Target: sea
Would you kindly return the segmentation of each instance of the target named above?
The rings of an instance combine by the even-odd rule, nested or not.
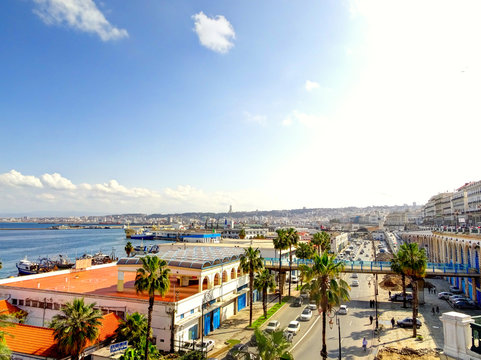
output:
[[[25,258],[34,261],[42,257],[55,258],[59,255],[66,256],[73,261],[85,254],[94,254],[100,251],[107,255],[113,254],[117,257],[126,256],[124,248],[127,240],[123,229],[75,229],[57,230],[47,229],[56,224],[16,223],[0,223],[0,260],[3,266],[0,270],[0,278],[4,278],[18,275],[16,263]],[[130,240],[134,246],[140,245],[141,240]],[[146,245],[154,242],[146,241]]]

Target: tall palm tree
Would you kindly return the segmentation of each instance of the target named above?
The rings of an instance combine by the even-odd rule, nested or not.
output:
[[[97,339],[99,332],[100,321],[102,314],[100,310],[94,308],[96,303],[86,304],[83,298],[77,298],[70,302],[66,303],[62,309],[61,313],[54,316],[49,327],[54,330],[54,336],[60,350],[66,354],[71,355],[73,359],[79,359],[79,357],[89,341],[92,342]]]
[[[406,291],[406,277],[402,267],[402,260],[403,252],[398,251],[395,255],[394,253],[392,260],[391,258],[391,270],[395,272],[397,274],[401,275],[402,282],[403,302],[403,308],[407,308]]]
[[[263,259],[260,255],[260,250],[249,247],[250,248],[244,249],[244,253],[241,257],[240,265],[243,272],[245,273],[249,273],[250,302],[249,326],[253,325],[252,324],[253,308],[253,301],[254,279],[254,273],[256,273],[263,269]]]
[[[290,259],[289,268],[289,286],[288,295],[291,296],[291,289],[292,269],[292,246],[296,247],[299,240],[299,236],[297,232],[294,228],[289,228],[287,231],[287,237],[289,245],[289,261]]]
[[[126,244],[124,249],[128,257],[130,257],[131,253],[133,252],[134,248],[131,242],[129,242],[131,241],[127,242],[127,244]]]
[[[137,312],[131,314],[127,314],[125,320],[121,320],[120,324],[116,330],[116,337],[117,341],[121,341],[128,340],[131,345],[136,348],[140,348],[140,344],[143,337],[145,338],[147,333],[147,320],[144,315]]]
[[[282,250],[286,250],[289,246],[289,241],[287,235],[287,231],[284,229],[278,229],[277,231],[276,229],[277,235],[277,237],[273,239],[274,248],[278,250],[279,252],[279,268],[278,275],[279,297],[279,305],[282,301],[283,289],[283,286],[281,286],[281,269],[282,271],[281,264]]]
[[[259,352],[259,356],[261,360],[272,360],[289,359],[293,359],[292,354],[288,350],[291,344],[285,339],[284,335],[282,330],[276,331],[271,333],[267,333],[256,328],[255,333],[257,343],[257,347]]]
[[[147,331],[145,350],[145,354],[144,358],[148,360],[149,346],[151,338],[151,332],[152,314],[154,303],[155,292],[163,296],[167,293],[170,287],[170,282],[169,277],[170,269],[167,268],[167,263],[156,256],[145,256],[141,258],[142,266],[141,268],[137,269],[134,286],[138,294],[139,293],[147,292],[149,296]]]
[[[320,256],[316,255],[311,266],[303,265],[304,275],[306,279],[306,284],[302,287],[306,289],[310,292],[311,300],[314,300],[317,306],[322,312],[322,346],[321,355],[323,359],[327,359],[326,332],[326,322],[327,314],[333,306],[338,306],[344,300],[349,300],[349,292],[350,288],[348,284],[340,278],[340,273],[343,268],[343,263],[339,262],[335,262],[335,255],[331,255],[326,250]]]
[[[318,251],[318,255],[320,256],[321,252],[328,251],[330,250],[330,237],[328,233],[326,232],[322,231],[314,234],[311,241],[313,244],[317,246]]]
[[[297,246],[296,253],[296,257],[300,259],[312,259],[315,253],[315,249],[311,243],[304,243],[300,242]],[[303,282],[302,267],[301,270],[301,274],[300,278],[301,284],[301,288]]]
[[[259,273],[257,274],[254,280],[254,286],[258,291],[262,292],[263,300],[263,306],[264,316],[267,320],[267,290],[273,291],[276,285],[274,275],[270,273],[269,269],[264,269]]]
[[[424,248],[419,248],[417,243],[411,242],[413,243],[405,243],[401,245],[399,250],[401,262],[401,267],[406,276],[410,279],[413,291],[413,300],[412,304],[413,316],[413,337],[416,337],[417,331],[416,321],[417,317],[418,299],[418,281],[424,277],[427,266],[427,257]]]

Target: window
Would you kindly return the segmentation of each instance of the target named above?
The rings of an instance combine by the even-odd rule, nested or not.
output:
[[[54,310],[60,310],[60,304],[56,303],[54,303],[53,306]]]
[[[51,303],[46,303],[46,309],[52,309],[53,304]]]
[[[23,306],[24,304],[24,300],[23,299],[19,299],[18,304],[18,305]]]
[[[31,306],[31,301],[30,300],[26,300],[25,303],[26,306]]]
[[[34,307],[38,307],[38,301],[33,300],[31,303],[31,306]]]
[[[180,317],[180,319],[184,319],[184,314],[181,314]]]
[[[12,303],[13,305],[17,305],[17,299],[12,299]]]
[[[190,314],[194,314],[194,310],[193,308],[190,312]]]

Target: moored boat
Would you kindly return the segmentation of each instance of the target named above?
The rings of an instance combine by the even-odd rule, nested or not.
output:
[[[134,240],[153,240],[154,238],[154,233],[153,233],[149,231],[143,231],[142,233],[136,234],[131,235],[131,239]]]
[[[30,275],[39,273],[40,268],[38,263],[29,261],[27,258],[23,258],[25,259],[19,261],[16,265],[19,275]]]

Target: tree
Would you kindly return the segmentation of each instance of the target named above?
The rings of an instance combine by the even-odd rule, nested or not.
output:
[[[239,237],[240,239],[244,239],[246,235],[246,232],[244,228],[242,228],[239,233]]]
[[[70,302],[66,303],[63,307],[60,314],[55,315],[52,320],[49,327],[54,330],[54,337],[60,350],[67,355],[71,355],[73,359],[78,359],[85,348],[88,342],[92,342],[97,339],[99,332],[100,321],[102,314],[100,310],[94,308],[96,303],[86,304],[83,298],[77,298]]]
[[[10,336],[12,336],[4,331],[0,330],[0,360],[10,360],[11,356],[11,352],[7,345],[5,341],[5,336],[6,334]],[[12,320],[12,316],[0,313],[0,328],[4,328],[9,326],[13,326],[13,324],[9,321]]]
[[[4,338],[0,338],[0,360],[10,360],[11,358],[11,352],[7,345],[6,344]]]
[[[205,359],[204,355],[201,351],[197,350],[193,350],[193,351],[188,352],[181,357],[180,360],[203,360]]]
[[[149,346],[151,339],[151,326],[155,292],[163,296],[167,293],[170,287],[170,282],[169,275],[170,271],[167,267],[167,263],[156,256],[146,256],[141,257],[142,267],[137,270],[134,286],[138,294],[139,293],[147,292],[149,296],[147,331],[145,346],[145,354],[144,359],[149,359]]]
[[[409,279],[410,279],[413,291],[413,299],[412,304],[413,316],[413,337],[416,337],[417,331],[417,323],[418,293],[418,281],[424,278],[427,265],[427,257],[424,248],[419,248],[417,243],[405,243],[401,245],[398,254],[400,261],[400,265],[402,270]]]
[[[254,273],[256,273],[263,269],[263,259],[260,255],[260,250],[249,247],[250,248],[244,249],[244,253],[241,257],[240,265],[243,272],[249,274],[250,303],[249,326],[253,325],[252,324],[253,308],[253,301],[254,279]]]
[[[322,312],[322,346],[321,355],[323,359],[327,359],[326,332],[326,322],[327,314],[333,306],[339,306],[342,300],[349,300],[349,292],[350,288],[348,284],[340,278],[340,273],[343,268],[343,262],[335,262],[335,255],[331,255],[325,250],[321,255],[315,255],[312,266],[302,265],[306,283],[302,288],[308,290],[310,294],[311,300],[314,300],[317,306]]]
[[[402,281],[403,303],[403,308],[407,308],[406,299],[406,277],[402,267],[402,260],[403,252],[398,251],[393,257],[391,260],[391,270],[397,274],[401,275]]]
[[[279,252],[279,268],[278,275],[279,297],[279,305],[282,301],[283,288],[281,285],[281,269],[282,271],[281,264],[282,250],[286,250],[289,246],[289,241],[287,237],[287,231],[284,229],[278,229],[277,231],[276,229],[277,235],[277,237],[273,239],[274,248],[278,250]]]
[[[296,257],[300,259],[312,259],[315,253],[315,249],[311,243],[298,243],[296,251]],[[302,269],[301,270],[301,277],[300,275],[301,287],[302,287],[303,278]]]
[[[124,249],[128,257],[130,257],[131,253],[133,252],[134,248],[131,242],[129,242],[131,241],[127,242],[127,244],[126,244]]]
[[[263,269],[262,272],[258,273],[254,280],[254,288],[261,292],[263,297],[263,306],[264,316],[267,320],[267,290],[273,291],[276,285],[274,275],[270,273],[269,269]]]
[[[127,314],[126,319],[121,321],[116,331],[116,340],[121,341],[128,340],[130,345],[138,349],[141,349],[140,345],[142,341],[142,338],[145,338],[147,334],[147,320],[144,315],[137,312],[131,314]]]
[[[267,333],[256,328],[255,333],[259,355],[260,359],[264,360],[268,360],[293,359],[293,357],[288,350],[290,343],[285,339],[284,334],[282,330],[276,331],[271,333]]]
[[[292,246],[296,247],[299,240],[299,236],[297,232],[294,228],[289,228],[287,231],[287,237],[289,245],[289,257],[290,261],[289,266],[289,286],[288,295],[291,296],[291,289],[292,269]]]
[[[125,352],[120,358],[120,360],[144,360],[144,358],[142,354],[142,350],[146,345],[146,337],[144,336],[139,344],[139,347],[129,347]],[[159,358],[159,352],[155,345],[154,345],[150,343],[148,344],[149,348],[149,360],[158,360]]]
[[[318,232],[313,235],[311,242],[318,247],[318,255],[320,256],[321,252],[328,251],[330,250],[330,237],[328,233],[323,231],[322,232]]]

